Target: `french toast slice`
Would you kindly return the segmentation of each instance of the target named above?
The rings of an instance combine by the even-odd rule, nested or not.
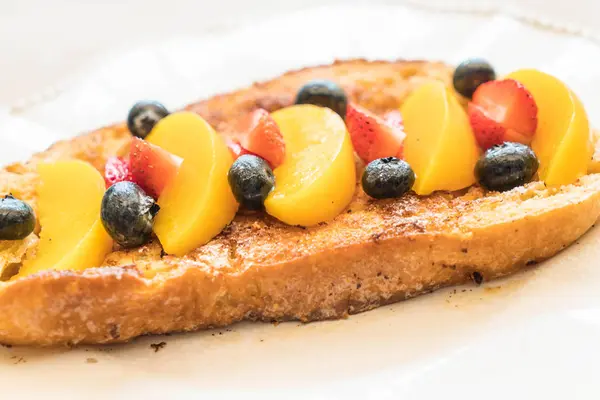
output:
[[[21,243],[1,243],[0,266],[5,280],[0,283],[0,343],[45,345],[123,342],[140,335],[192,330],[227,325],[242,320],[282,321],[292,319],[306,321],[339,318],[448,286],[492,279],[510,274],[557,254],[588,230],[600,216],[600,174],[591,174],[570,185],[549,189],[540,181],[502,193],[489,193],[476,186],[460,192],[437,192],[424,198],[411,194],[395,200],[370,200],[357,184],[356,196],[346,211],[328,223],[308,228],[288,226],[265,214],[239,214],[223,232],[207,244],[182,257],[166,256],[156,240],[140,248],[109,253],[102,267],[79,272],[49,270],[20,279],[6,280],[35,249],[34,235]],[[279,78],[193,104],[187,108],[200,114],[220,132],[231,130],[239,116],[261,106],[270,111],[292,104],[297,89],[309,79],[326,78],[339,82],[352,100],[379,114],[399,107],[410,91],[433,78],[450,84],[452,68],[442,63],[402,61],[394,62],[351,60],[287,73]],[[124,124],[117,124],[59,143],[25,163],[13,164],[0,171],[0,194],[11,193],[36,207],[37,163],[72,158],[88,161],[101,171],[107,158],[119,152],[132,139]]]

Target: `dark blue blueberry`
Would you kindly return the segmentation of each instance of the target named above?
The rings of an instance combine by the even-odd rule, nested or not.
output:
[[[33,232],[36,222],[35,216],[32,208],[26,203],[13,197],[12,195],[8,195],[1,199],[0,200],[0,240],[19,240],[24,238]]]
[[[155,202],[152,197],[148,196],[138,185],[132,182],[125,181],[114,184],[106,191],[102,200],[101,209],[101,219],[105,228],[110,235],[117,243],[123,247],[128,248],[140,246],[149,240],[152,230],[154,219],[160,208]]]
[[[453,80],[454,89],[463,96],[470,99],[477,88],[482,84],[496,79],[496,74],[490,63],[483,59],[479,58],[473,58],[462,62],[454,71]]]
[[[507,142],[493,147],[487,150],[483,156],[479,159],[475,167],[475,175],[480,185],[487,190],[496,191],[506,191],[525,184],[531,180],[538,170],[539,162],[531,148],[523,144],[510,142]]]
[[[387,157],[374,160],[367,165],[362,176],[362,186],[365,193],[372,197],[377,199],[396,198],[401,196],[411,190],[416,178],[412,169],[408,163],[395,157]]]
[[[311,104],[323,107],[327,107],[333,110],[343,118],[345,118],[348,100],[345,92],[337,83],[326,80],[313,80],[301,87],[296,96],[295,104]]]
[[[143,139],[150,133],[155,125],[163,118],[170,114],[163,104],[153,101],[140,101],[133,106],[130,110],[127,119],[127,126],[132,135],[136,136]]]
[[[264,202],[267,197],[273,188],[275,183],[275,178],[271,168],[265,160],[259,157],[252,155],[242,155],[234,162],[229,171],[228,176],[228,181],[235,198],[241,205],[250,210],[259,210],[263,208]]]

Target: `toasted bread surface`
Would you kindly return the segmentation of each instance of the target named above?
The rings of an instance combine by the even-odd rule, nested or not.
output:
[[[488,193],[476,187],[457,193],[438,192],[424,198],[411,194],[395,200],[371,200],[357,187],[355,198],[346,211],[330,222],[308,228],[288,226],[264,214],[240,214],[218,237],[182,258],[164,255],[157,240],[134,250],[116,250],[107,256],[104,267],[89,269],[81,273],[51,270],[16,280],[0,282],[0,343],[46,345],[126,341],[141,334],[193,330],[230,324],[243,319],[273,321],[293,319],[304,321],[338,318],[451,285],[491,279],[509,274],[558,253],[589,229],[600,214],[600,175],[592,174],[561,188],[546,188],[540,181],[503,193]],[[346,90],[352,100],[378,113],[397,108],[415,87],[433,78],[449,83],[452,69],[441,63],[415,62],[372,62],[353,60],[291,72],[269,82],[258,83],[239,91],[214,97],[187,107],[205,117],[220,133],[235,129],[236,119],[260,106],[270,111],[292,104],[297,88],[312,78],[336,79]],[[107,157],[115,154],[131,140],[125,124],[118,124],[57,144],[27,162],[11,165],[0,171],[0,193],[12,193],[35,206],[36,167],[37,163],[68,158],[85,159],[101,170]],[[21,245],[4,243],[5,250],[0,252],[0,268],[14,269],[22,258],[35,251],[35,239]]]

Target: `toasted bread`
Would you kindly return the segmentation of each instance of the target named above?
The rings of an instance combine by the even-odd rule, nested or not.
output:
[[[165,255],[156,240],[138,249],[113,251],[105,260],[105,266],[80,272],[50,270],[20,279],[0,282],[0,343],[43,345],[122,342],[140,335],[194,330],[230,324],[242,320],[282,321],[292,319],[306,321],[339,318],[448,286],[497,278],[517,271],[556,254],[586,232],[600,215],[600,174],[587,175],[574,184],[557,188],[547,188],[539,181],[502,193],[489,193],[476,186],[458,193],[438,192],[424,198],[411,194],[395,200],[371,200],[357,187],[355,198],[347,210],[330,222],[308,228],[288,226],[264,214],[241,214],[212,241],[181,258]],[[259,106],[271,111],[292,104],[296,89],[311,78],[336,79],[352,99],[379,114],[398,107],[409,92],[425,81],[436,79],[449,83],[452,69],[441,63],[417,62],[371,62],[356,60],[291,72],[274,80],[200,102],[187,108],[202,115],[221,133],[233,129],[235,119]],[[107,157],[118,152],[131,138],[124,124],[118,124],[57,144],[25,163],[8,166],[0,172],[0,193],[10,192],[35,206],[36,165],[41,162],[69,158],[85,159],[101,170]],[[26,242],[6,244],[0,258],[5,278],[18,267],[20,261],[35,250],[35,238]]]

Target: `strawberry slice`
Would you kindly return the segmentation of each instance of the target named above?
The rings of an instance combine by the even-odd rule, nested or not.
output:
[[[400,111],[395,110],[391,110],[386,113],[383,118],[387,125],[398,132],[400,132],[405,138],[403,119]],[[403,144],[400,149],[396,155],[396,158],[403,159]]]
[[[400,111],[396,110],[391,110],[384,114],[384,120],[388,126],[389,126],[395,129],[403,130],[404,128],[402,115],[401,115]]]
[[[238,127],[238,133],[228,138],[228,145],[235,159],[244,154],[254,154],[264,159],[274,168],[280,165],[283,161],[285,157],[285,145],[283,137],[278,126],[269,113],[269,112],[263,109],[256,109],[251,113],[240,121]]]
[[[468,105],[469,119],[479,146],[485,150],[495,145],[508,141],[521,143],[527,145],[531,143],[537,127],[537,106],[530,92],[520,83],[511,79],[492,81],[480,85],[474,93],[472,102]]]
[[[132,177],[132,181],[139,185],[146,193],[157,200],[165,187],[174,177],[177,173],[178,169],[182,162],[181,158],[174,155],[159,147],[149,143],[139,138],[134,137],[131,146],[129,163]]]
[[[347,106],[346,124],[351,137],[354,149],[360,158],[366,163],[370,162],[376,159],[393,156],[394,157],[402,158],[403,150],[403,142],[406,135],[403,130],[401,114],[396,111],[390,112],[382,119],[364,108],[351,103]]]
[[[104,174],[104,178],[107,188],[118,182],[125,181],[132,181],[132,175],[130,169],[128,160],[120,157],[109,157],[105,165]]]
[[[468,103],[468,114],[471,126],[475,135],[478,144],[484,151],[496,145],[503,143],[506,132],[506,129],[501,125],[495,121],[487,117],[482,108],[472,103]]]
[[[234,160],[245,154],[251,154],[256,155],[243,148],[237,139],[227,138],[226,141],[228,147],[234,159]]]

